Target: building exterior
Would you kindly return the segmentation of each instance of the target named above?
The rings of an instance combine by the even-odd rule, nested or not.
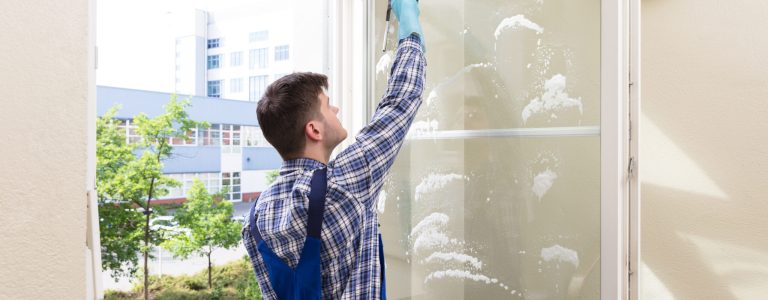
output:
[[[226,199],[234,202],[255,200],[266,185],[266,176],[268,172],[279,168],[282,161],[275,149],[266,142],[259,128],[255,112],[256,103],[262,96],[266,87],[275,80],[295,70],[321,72],[326,68],[326,55],[322,31],[306,30],[306,26],[317,27],[324,19],[307,14],[313,11],[322,11],[324,6],[320,1],[254,2],[210,11],[192,9],[169,12],[168,16],[173,28],[175,57],[174,84],[162,90],[168,93],[102,86],[97,87],[98,116],[114,105],[122,105],[117,118],[124,120],[127,140],[134,143],[137,137],[133,134],[131,118],[141,112],[152,116],[163,113],[162,107],[175,92],[181,99],[189,98],[193,101],[189,113],[193,120],[210,122],[210,128],[193,132],[191,141],[173,140],[175,158],[164,162],[164,172],[182,183],[181,187],[172,189],[168,195],[157,203],[174,203],[183,201],[196,176],[203,181],[210,192],[217,192],[223,187],[229,187]]]
[[[302,21],[302,16],[294,11],[294,6],[303,5],[302,2],[286,1],[285,3],[253,4],[245,6],[212,11],[193,10],[174,12],[173,20],[175,36],[175,85],[172,90],[179,94],[247,101],[257,101],[263,93],[267,85],[276,79],[297,69],[321,72],[323,63],[322,35],[314,30],[299,30],[301,26],[295,24]],[[314,44],[314,47],[294,47],[297,45]]]
[[[174,147],[173,158],[164,162],[163,172],[181,182],[182,187],[171,189],[169,194],[156,203],[179,203],[185,199],[195,177],[203,181],[210,192],[217,192],[223,187],[229,187],[226,199],[235,202],[255,200],[267,185],[267,173],[280,167],[282,160],[276,150],[267,143],[260,131],[255,113],[256,103],[252,102],[192,96],[188,113],[192,120],[209,122],[210,127],[206,129],[199,128],[192,133],[190,141],[178,140],[170,140]],[[127,143],[138,141],[131,120],[137,114],[144,113],[151,117],[164,113],[163,105],[171,98],[173,94],[99,86],[97,90],[97,113],[99,117],[116,104],[122,106],[115,117],[124,121]],[[187,98],[180,95],[180,99]]]

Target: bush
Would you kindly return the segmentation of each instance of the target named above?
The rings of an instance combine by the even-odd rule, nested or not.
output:
[[[246,255],[242,259],[219,266],[214,266],[212,270],[212,281],[213,289],[207,289],[207,269],[192,275],[170,276],[166,275],[161,277],[150,276],[150,298],[157,300],[201,300],[206,299],[231,300],[262,299],[250,261]],[[105,291],[105,299],[112,300],[136,300],[143,299],[142,281],[135,283],[132,292],[114,291],[109,290]]]

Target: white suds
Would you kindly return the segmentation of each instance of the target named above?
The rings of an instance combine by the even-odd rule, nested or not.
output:
[[[442,246],[450,244],[452,241],[445,233],[435,230],[428,230],[418,235],[414,241],[413,248],[414,252],[418,254],[420,253],[422,254],[426,253],[430,250],[442,247]]]
[[[415,201],[419,202],[424,196],[439,190],[445,187],[451,181],[464,179],[465,177],[461,175],[453,173],[449,174],[441,174],[431,173],[418,184],[415,189]]]
[[[413,123],[410,129],[408,134],[414,136],[423,136],[432,134],[436,132],[439,128],[439,123],[437,120],[433,120],[427,119],[428,120],[417,121]]]
[[[386,197],[386,193],[383,189],[382,191],[380,191],[378,198],[377,209],[379,213],[384,213],[385,209]]]
[[[484,283],[489,284],[499,281],[496,279],[492,279],[487,276],[480,274],[475,274],[464,270],[451,269],[447,270],[436,271],[431,273],[426,277],[424,282],[426,283],[432,280],[437,279],[447,278],[449,277],[461,279],[466,279]]]
[[[392,63],[392,58],[393,54],[392,51],[387,51],[387,52],[383,54],[379,60],[376,65],[376,73],[383,73],[384,76],[387,76]]]
[[[413,236],[420,235],[422,232],[436,230],[445,226],[446,226],[449,221],[448,215],[441,213],[434,212],[423,219],[415,226],[413,228],[410,235]]]
[[[531,189],[533,193],[537,195],[540,201],[553,184],[554,180],[558,178],[557,174],[549,169],[545,171],[540,173],[534,177],[533,182]]]
[[[523,122],[526,123],[527,121],[533,114],[574,107],[578,108],[580,113],[583,113],[583,108],[581,98],[570,98],[566,91],[566,77],[560,74],[556,74],[550,79],[545,82],[544,88],[545,90],[543,95],[534,99],[523,109],[522,114]]]
[[[425,259],[425,263],[437,263],[444,264],[453,261],[462,264],[468,264],[476,270],[480,270],[482,267],[482,262],[478,258],[468,255],[460,253],[452,252],[435,252]]]
[[[537,24],[529,20],[523,15],[517,15],[512,17],[506,18],[498,25],[495,31],[495,37],[497,41],[503,31],[509,28],[514,29],[521,27],[524,27],[535,31],[539,34],[543,33],[543,28]]]
[[[543,248],[541,251],[541,256],[543,260],[549,262],[555,260],[559,262],[565,262],[570,263],[577,267],[579,266],[579,262],[578,253],[574,250],[563,247],[559,245],[555,245],[548,248]]]

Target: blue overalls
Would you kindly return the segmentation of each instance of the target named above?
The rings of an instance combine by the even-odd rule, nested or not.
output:
[[[307,236],[296,268],[292,269],[277,256],[264,241],[257,229],[255,211],[256,201],[252,206],[250,212],[250,227],[251,235],[256,241],[258,250],[266,267],[272,289],[280,300],[322,299],[321,259],[320,255],[321,247],[321,233],[325,199],[327,188],[327,168],[315,170],[310,183],[310,187],[307,229]],[[381,290],[381,299],[386,299],[384,273],[384,257],[382,239],[379,233],[379,249],[382,281]]]

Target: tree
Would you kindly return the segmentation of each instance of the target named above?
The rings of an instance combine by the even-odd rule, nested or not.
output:
[[[233,204],[222,199],[226,191],[221,191],[213,195],[209,194],[204,185],[199,179],[195,178],[192,186],[188,194],[187,200],[175,214],[174,218],[177,222],[181,231],[165,241],[162,245],[176,256],[182,258],[186,258],[193,254],[204,255],[208,258],[208,288],[212,289],[211,272],[211,255],[214,248],[231,248],[239,244],[241,224],[232,220]]]
[[[168,142],[172,139],[189,139],[193,128],[198,126],[207,127],[208,123],[191,121],[185,109],[190,105],[189,101],[178,101],[174,95],[165,106],[165,112],[157,117],[151,118],[142,113],[134,117],[135,131],[140,138],[135,144],[126,145],[125,134],[120,131],[120,121],[113,118],[118,108],[112,109],[97,121],[97,190],[99,194],[103,252],[108,260],[104,267],[113,270],[113,275],[121,273],[120,268],[125,265],[132,274],[137,268],[136,249],[144,255],[144,279],[145,299],[149,299],[148,280],[148,268],[149,252],[153,245],[159,245],[163,239],[163,232],[150,228],[150,221],[154,210],[161,214],[163,208],[150,206],[152,201],[167,194],[167,188],[179,186],[178,182],[162,173],[162,161],[171,157],[173,146]]]
[[[138,267],[138,254],[141,249],[142,227],[143,214],[136,209],[135,201],[128,200],[131,188],[125,186],[128,165],[132,165],[136,158],[133,153],[135,145],[126,143],[125,129],[119,127],[122,122],[113,118],[120,107],[114,107],[97,120],[97,139],[96,154],[97,158],[96,187],[99,206],[102,262],[103,269],[111,271],[112,277],[127,276],[134,274]]]

